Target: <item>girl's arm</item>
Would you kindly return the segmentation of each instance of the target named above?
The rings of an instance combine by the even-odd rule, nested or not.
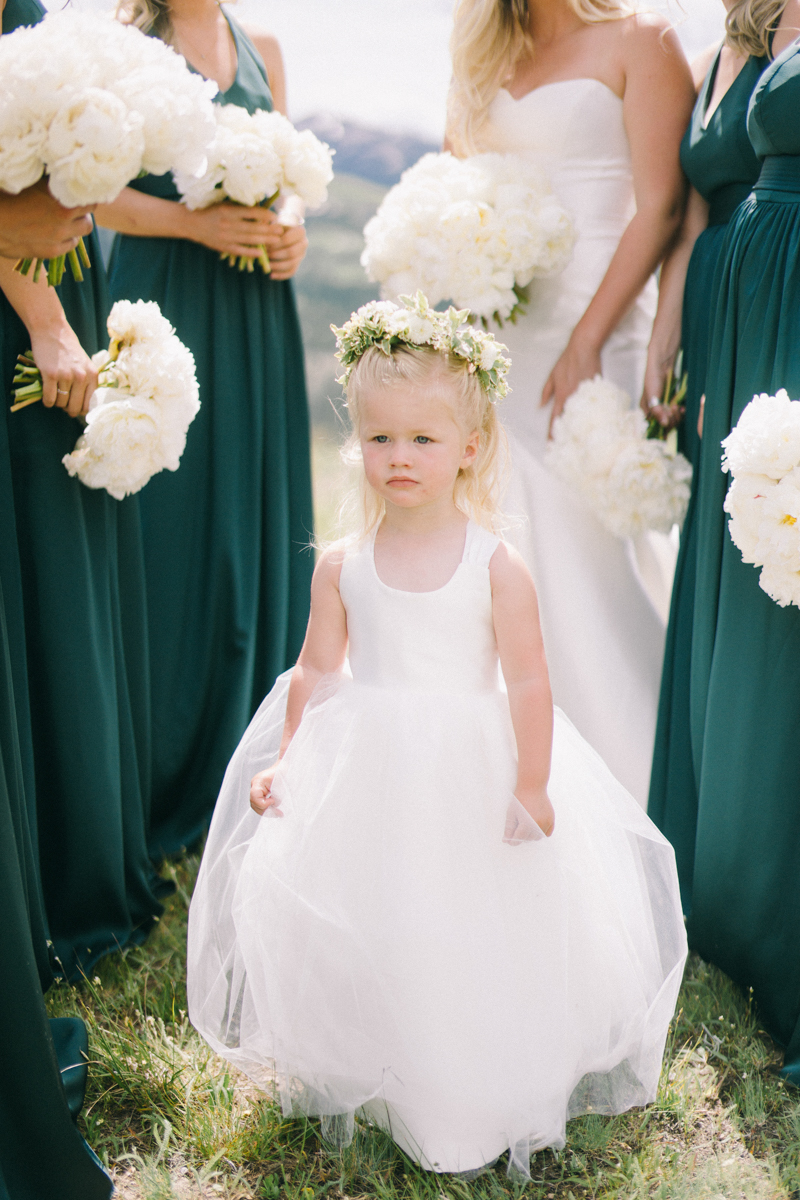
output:
[[[666,425],[671,415],[659,407],[651,410],[649,404],[650,398],[662,396],[665,381],[681,343],[681,329],[684,288],[689,262],[696,240],[706,227],[708,219],[708,204],[693,187],[690,192],[684,219],[678,236],[662,265],[660,278],[658,306],[648,351],[641,406],[647,415],[653,414]]]
[[[311,588],[311,609],[305,641],[291,678],[283,734],[277,762],[274,766],[255,775],[251,783],[250,805],[260,816],[267,808],[277,804],[277,799],[271,796],[270,790],[275,773],[301,721],[305,706],[318,682],[326,675],[339,671],[344,663],[347,646],[347,630],[346,615],[339,591],[342,554],[340,550],[331,549],[324,552],[315,568]]]
[[[546,835],[552,834],[555,821],[554,812],[547,793],[553,734],[553,705],[539,619],[537,598],[532,579],[519,554],[509,546],[501,544],[492,557],[490,564],[493,618],[500,660],[508,692],[510,711],[517,745],[518,770],[515,796]]]
[[[90,399],[97,386],[97,372],[68,323],[56,290],[48,285],[43,273],[37,283],[15,271],[10,260],[0,258],[0,287],[27,329],[35,362],[42,375],[44,407],[57,406],[66,410],[72,418],[87,410]]]
[[[609,336],[627,313],[668,248],[682,220],[685,196],[685,180],[679,163],[679,147],[696,98],[688,65],[674,31],[659,17],[650,14],[632,17],[621,38],[624,72],[623,117],[630,146],[637,211],[626,228],[604,278],[543,388],[542,405],[554,401],[550,426],[580,382],[601,372],[601,351]]]

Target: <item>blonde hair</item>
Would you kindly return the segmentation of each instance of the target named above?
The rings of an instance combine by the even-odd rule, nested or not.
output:
[[[450,46],[453,75],[448,101],[447,135],[456,155],[464,157],[477,152],[479,135],[492,102],[522,56],[535,50],[530,34],[528,0],[457,0]],[[628,0],[568,0],[570,8],[584,22],[589,24],[621,19],[635,11]]]
[[[125,24],[132,24],[146,34],[153,34],[169,45],[172,34],[172,27],[169,0],[118,0],[115,16]]]
[[[343,449],[345,462],[362,465],[360,434],[363,394],[371,389],[399,387],[405,384],[441,384],[436,394],[452,400],[457,418],[466,432],[479,432],[478,452],[472,463],[459,470],[454,489],[454,502],[459,510],[487,529],[496,530],[502,521],[499,506],[507,458],[505,433],[497,417],[496,408],[463,358],[429,348],[399,345],[388,355],[374,346],[368,348],[353,368],[346,389],[347,408],[351,426],[351,434]],[[385,503],[368,482],[362,467],[358,486],[342,505],[342,523],[349,525],[352,537],[363,539],[380,523],[385,512]]]
[[[739,54],[753,55],[757,57],[770,57],[770,35],[779,25],[787,0],[736,0],[727,15],[725,25],[726,33],[725,42]]]

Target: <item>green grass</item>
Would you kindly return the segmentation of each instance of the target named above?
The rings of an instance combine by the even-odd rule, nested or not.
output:
[[[273,1099],[261,1093],[207,1048],[186,1019],[185,976],[186,912],[198,860],[190,858],[166,868],[178,889],[148,943],[101,961],[92,979],[77,987],[59,984],[47,996],[51,1015],[81,1014],[90,1032],[90,1082],[81,1123],[87,1139],[113,1171],[122,1200],[175,1200],[186,1197],[310,1200],[325,1196],[355,1200],[493,1200],[524,1195],[541,1200],[734,1200],[800,1196],[800,1096],[776,1077],[781,1055],[760,1028],[751,1002],[720,973],[696,959],[691,960],[668,1043],[659,1095],[654,1105],[613,1118],[588,1116],[569,1123],[567,1147],[560,1153],[542,1151],[532,1162],[533,1182],[524,1189],[508,1180],[502,1165],[469,1182],[419,1171],[382,1132],[360,1124],[352,1145],[342,1152],[324,1146],[316,1122],[283,1118]]]

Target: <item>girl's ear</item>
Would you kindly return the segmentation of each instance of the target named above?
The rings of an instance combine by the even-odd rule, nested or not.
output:
[[[480,432],[476,429],[470,436],[466,444],[460,465],[460,469],[464,469],[472,465],[475,461],[478,454],[480,442]]]

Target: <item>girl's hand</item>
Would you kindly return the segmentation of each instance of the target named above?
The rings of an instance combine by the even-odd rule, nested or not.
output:
[[[580,335],[576,329],[573,333],[564,351],[556,363],[543,388],[541,403],[542,408],[552,401],[553,407],[547,437],[552,438],[553,424],[563,410],[565,403],[583,380],[590,379],[602,372],[600,353],[600,349]]]
[[[88,411],[89,402],[98,384],[98,372],[81,346],[76,335],[65,319],[34,326],[30,329],[31,347],[34,360],[42,375],[43,393],[42,400],[46,408],[56,406],[65,410],[72,418]]]
[[[260,246],[267,245],[269,251],[270,243],[277,241],[275,229],[277,222],[276,216],[268,209],[260,207],[247,207],[224,202],[208,208],[194,211],[185,208],[182,223],[184,236],[222,254],[255,258],[258,254]]]
[[[274,766],[256,774],[251,781],[250,796],[250,806],[257,815],[262,816],[268,808],[274,808],[274,815],[283,817],[283,813],[280,811],[278,799],[271,792],[273,781],[279,765],[277,762]]]
[[[549,799],[546,788],[538,789],[527,788],[518,786],[514,793],[517,800],[537,824],[546,837],[551,837],[555,824],[555,815],[553,807]]]

